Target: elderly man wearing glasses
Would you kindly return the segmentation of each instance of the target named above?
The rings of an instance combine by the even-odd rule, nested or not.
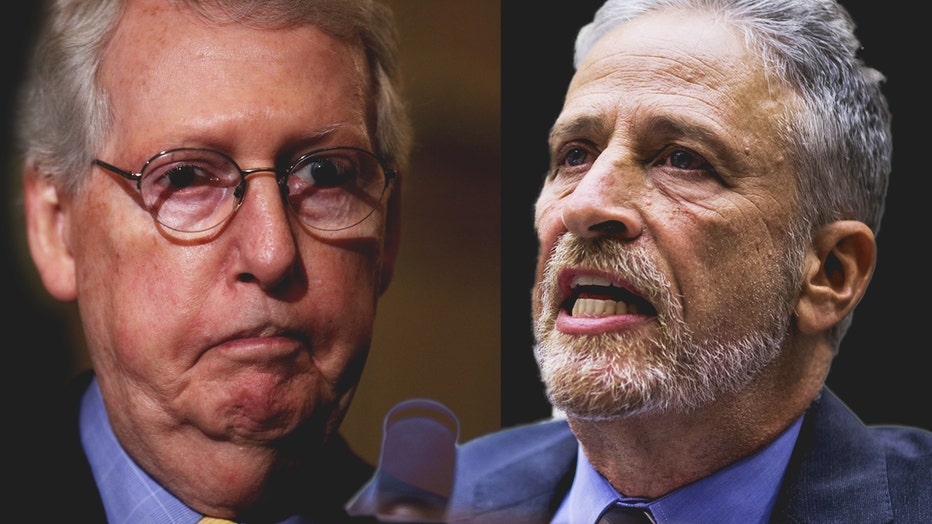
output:
[[[78,380],[59,443],[48,455],[55,467],[42,479],[46,494],[73,495],[71,504],[48,504],[78,522],[196,522],[204,516],[252,522],[342,522],[348,519],[342,506],[372,474],[336,434],[360,378],[371,340],[377,301],[390,283],[398,246],[398,174],[406,165],[410,131],[399,91],[394,26],[387,8],[370,0],[298,2],[268,1],[60,0],[52,4],[25,87],[19,128],[24,164],[24,200],[30,252],[46,289],[56,300],[77,302],[94,371]]]

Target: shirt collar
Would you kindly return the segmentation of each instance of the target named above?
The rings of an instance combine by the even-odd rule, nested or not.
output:
[[[79,423],[82,444],[88,459],[105,508],[108,523],[194,524],[202,517],[200,513],[193,511],[154,480],[128,455],[116,438],[106,412],[98,382],[95,376],[82,398]],[[278,524],[315,524],[299,515],[293,515]]]
[[[616,492],[609,482],[594,469],[580,448],[577,455],[576,473],[570,490],[558,511],[553,522],[571,524],[593,524],[606,507],[616,502],[635,507],[649,508],[657,524],[677,522],[767,523],[773,507],[802,422],[802,416],[765,448],[710,475],[652,501],[625,497]]]
[[[115,437],[106,412],[96,376],[82,398],[80,417],[80,428],[81,440],[102,499],[109,522],[119,523],[128,522],[144,522],[174,524],[188,524],[196,522],[202,515],[193,511],[172,495],[153,479],[130,458]]]

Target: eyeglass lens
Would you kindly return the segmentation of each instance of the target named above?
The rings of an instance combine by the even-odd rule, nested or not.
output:
[[[145,206],[158,222],[171,229],[186,232],[199,232],[218,226],[234,212],[244,197],[246,177],[249,173],[266,169],[243,170],[229,157],[215,151],[194,149],[179,149],[166,152],[151,159],[142,170],[139,186]],[[281,183],[287,202],[299,218],[310,227],[325,230],[338,230],[354,226],[364,220],[378,207],[387,186],[386,175],[378,157],[365,150],[350,148],[333,148],[309,153],[294,163]]]

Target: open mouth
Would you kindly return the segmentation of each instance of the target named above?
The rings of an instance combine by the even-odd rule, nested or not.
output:
[[[622,285],[616,283],[605,277],[590,275],[575,275],[570,279],[568,296],[563,305],[563,309],[569,312],[574,317],[583,317],[596,318],[617,315],[646,315],[655,316],[657,312],[653,305],[645,299],[636,294]]]

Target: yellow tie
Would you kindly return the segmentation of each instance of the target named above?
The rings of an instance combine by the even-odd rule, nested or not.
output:
[[[230,520],[210,517],[205,516],[198,521],[198,524],[236,524],[235,522]]]

